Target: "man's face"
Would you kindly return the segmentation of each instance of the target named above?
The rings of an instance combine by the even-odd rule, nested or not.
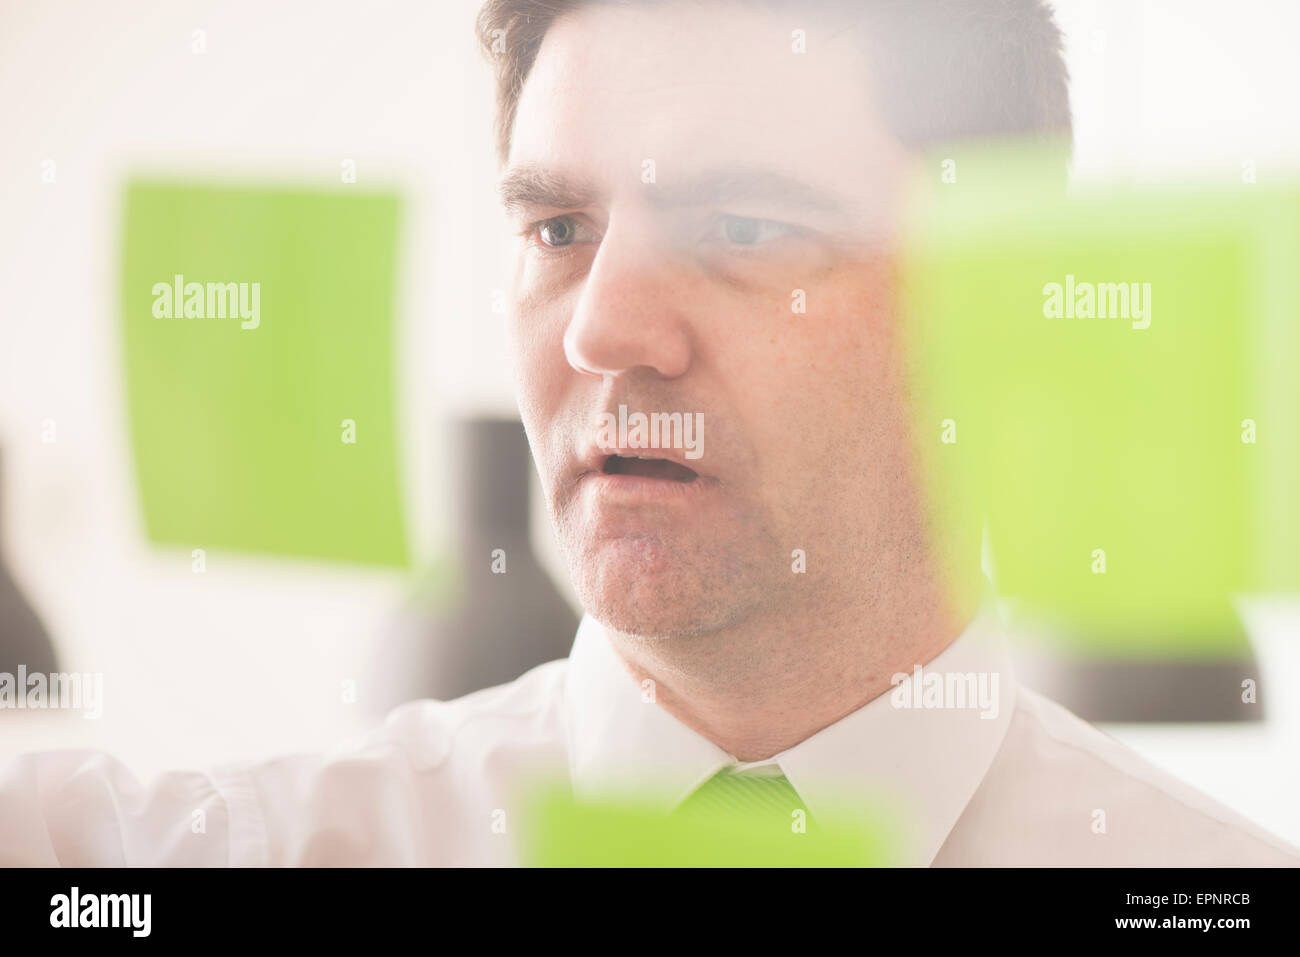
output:
[[[721,3],[582,8],[551,26],[521,96],[503,188],[520,239],[511,300],[520,407],[558,535],[580,600],[599,621],[621,632],[657,638],[707,633],[761,616],[828,614],[855,601],[880,600],[883,588],[919,550],[894,314],[889,241],[904,165],[903,151],[876,119],[861,50],[815,22]],[[621,404],[628,412],[702,414],[702,458],[686,458],[685,450],[612,448],[599,414],[617,414]],[[807,53],[793,51],[795,29],[807,30]],[[806,572],[798,573],[795,550],[804,551]]]

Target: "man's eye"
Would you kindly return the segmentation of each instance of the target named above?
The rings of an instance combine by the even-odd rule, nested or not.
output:
[[[774,221],[729,215],[719,218],[718,229],[721,237],[729,243],[740,245],[753,245],[785,236],[790,232],[790,227]]]
[[[560,248],[569,246],[576,242],[591,241],[590,230],[583,227],[573,216],[562,216],[546,220],[536,224],[532,229],[533,234],[542,246],[553,248]]]

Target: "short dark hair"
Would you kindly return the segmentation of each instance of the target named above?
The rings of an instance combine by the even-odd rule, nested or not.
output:
[[[799,10],[831,12],[862,35],[870,53],[868,65],[887,126],[906,147],[925,149],[947,141],[1035,134],[1069,147],[1072,134],[1067,71],[1061,48],[1062,37],[1045,0],[801,0]],[[664,0],[487,0],[478,17],[479,40],[497,72],[497,151],[503,163],[508,153],[519,97],[549,27],[563,14],[593,5],[645,6]],[[767,6],[789,6],[789,0],[766,0]],[[702,0],[719,4],[736,0]]]

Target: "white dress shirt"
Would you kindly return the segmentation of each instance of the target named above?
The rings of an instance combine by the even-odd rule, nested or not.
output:
[[[784,773],[813,816],[861,797],[864,806],[887,802],[899,812],[892,824],[906,865],[1300,865],[1300,853],[1152,766],[1058,705],[1014,684],[997,615],[986,610],[940,655],[898,686],[770,760],[744,764],[662,710],[624,668],[593,619],[583,619],[570,658],[544,664],[508,684],[447,702],[417,701],[398,708],[376,730],[327,754],[292,756],[200,772],[171,772],[143,786],[117,760],[97,751],[27,754],[0,770],[0,865],[506,865],[518,863],[527,788],[548,776],[566,781],[579,799],[635,798],[668,811],[723,767],[747,773]],[[992,699],[927,701],[921,691],[936,675],[982,677]]]

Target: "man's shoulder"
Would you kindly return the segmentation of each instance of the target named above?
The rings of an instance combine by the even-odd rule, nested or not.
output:
[[[1015,713],[1000,751],[935,863],[1115,866],[1300,866],[1300,853],[1220,803],[1151,764],[1124,745],[1055,702],[1019,686]]]
[[[441,765],[458,749],[481,751],[503,747],[526,750],[555,746],[562,731],[561,709],[568,659],[558,659],[533,668],[512,681],[449,700],[423,699],[406,703],[390,710],[378,732],[355,740],[356,746],[365,747],[378,743],[398,745],[418,766],[428,769]]]
[[[535,777],[562,774],[567,766],[563,706],[566,660],[557,660],[534,668],[514,681],[451,700],[416,700],[394,708],[378,726],[342,742],[326,753],[285,755],[252,764],[238,763],[216,768],[211,777],[231,825],[233,862],[282,864],[383,864],[460,865],[510,862],[511,845],[490,828],[499,817],[513,819],[528,796],[519,790]]]

